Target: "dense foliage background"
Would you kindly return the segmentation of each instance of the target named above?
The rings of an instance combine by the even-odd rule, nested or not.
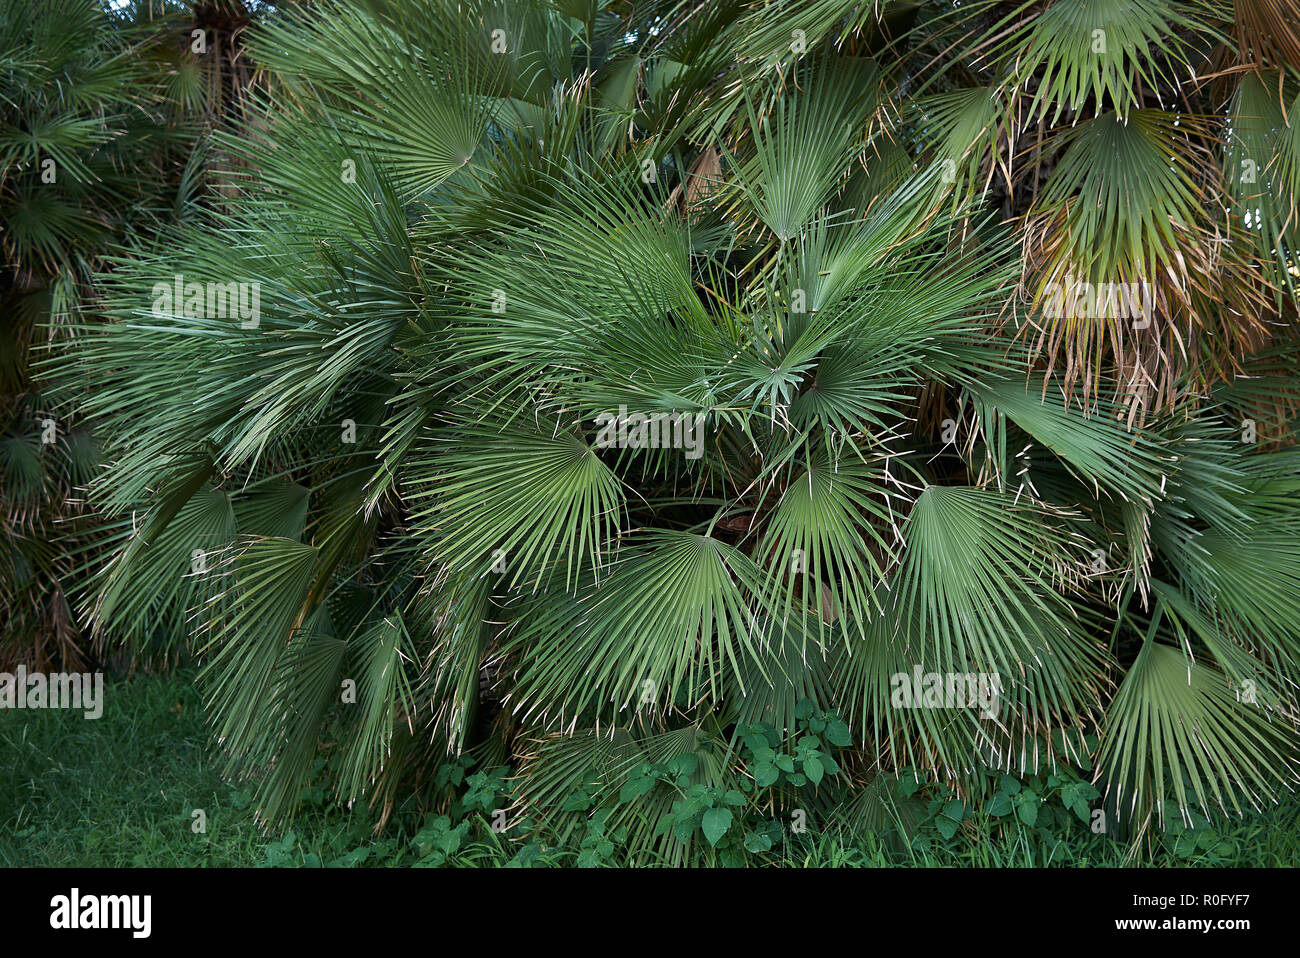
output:
[[[21,611],[5,654],[45,661],[122,648],[145,663],[192,655],[228,777],[249,782],[259,816],[281,829],[313,787],[370,807],[381,824],[413,797],[437,811],[472,777],[492,835],[545,840],[632,862],[761,862],[792,832],[872,834],[907,847],[927,819],[947,839],[980,814],[1046,828],[1055,816],[1111,838],[1196,827],[1270,806],[1295,783],[1300,523],[1293,441],[1300,19],[1292,3],[1059,0],[1049,3],[660,2],[321,2],[109,10],[68,0],[33,11],[6,0],[3,26],[6,300],[14,329],[4,457],[6,607]],[[699,416],[698,448],[603,443],[599,423],[612,414]],[[899,703],[897,675],[995,675],[998,703]],[[1098,315],[1089,298],[1111,283],[1142,290],[1142,315]],[[214,306],[213,290],[233,291],[246,311]]]
[[[0,664],[45,668],[83,666],[90,649],[84,621],[68,596],[93,528],[83,509],[84,488],[104,459],[94,430],[75,409],[55,414],[36,355],[43,345],[61,349],[74,319],[99,315],[91,278],[114,258],[157,243],[158,232],[192,217],[200,205],[205,166],[212,161],[206,135],[221,118],[222,105],[247,82],[227,66],[234,5],[145,2],[113,15],[100,4],[83,0],[6,0],[0,7],[0,238],[5,266],[0,281],[0,488],[5,510],[0,543],[0,599],[7,614]]]

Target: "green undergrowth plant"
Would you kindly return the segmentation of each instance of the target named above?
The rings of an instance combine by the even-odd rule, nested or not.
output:
[[[170,676],[139,676],[110,683],[103,719],[87,722],[76,712],[0,712],[0,746],[12,760],[0,768],[0,865],[128,867],[608,867],[664,864],[628,847],[614,814],[637,799],[598,810],[579,799],[581,827],[567,838],[527,820],[498,814],[511,806],[519,782],[514,769],[464,756],[439,766],[426,793],[395,808],[383,830],[376,835],[374,816],[363,806],[347,812],[333,804],[321,764],[300,796],[302,810],[291,828],[267,829],[256,821],[255,787],[222,783],[207,744],[203,709],[188,672]],[[745,865],[801,867],[1005,866],[1116,867],[1131,863],[1177,867],[1294,864],[1300,851],[1300,807],[1286,803],[1244,822],[1228,820],[1163,831],[1137,846],[1094,831],[1079,813],[1079,800],[1090,801],[1076,770],[1020,779],[989,774],[982,795],[957,800],[945,786],[911,773],[889,779],[889,801],[875,801],[876,825],[851,817],[863,803],[842,772],[825,774],[817,789],[842,802],[834,819],[796,832],[788,809],[811,801],[812,782],[794,786],[778,780],[742,793],[745,804],[726,805],[734,819],[717,845],[724,849],[766,835],[764,826],[780,820],[780,837],[743,850]],[[762,759],[796,758],[799,750],[772,747],[765,731],[751,730],[754,750],[740,743],[737,759],[762,771]],[[642,769],[660,787],[672,790],[690,763],[670,763]],[[703,815],[682,811],[683,838],[703,840]],[[817,735],[833,756],[838,727],[832,717]],[[194,832],[194,809],[206,811],[206,831]],[[769,806],[767,799],[778,788],[789,789],[784,801]],[[807,745],[805,762],[824,747]]]

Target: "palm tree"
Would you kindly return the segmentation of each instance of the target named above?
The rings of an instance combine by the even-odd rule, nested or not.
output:
[[[804,786],[837,769],[848,791],[817,788],[817,821],[871,821],[894,776],[913,768],[972,792],[984,767],[1022,775],[1063,764],[1096,768],[1110,815],[1136,823],[1257,808],[1294,782],[1300,559],[1291,421],[1293,161],[1295,43],[1275,5],[1238,4],[1236,27],[1214,3],[870,4],[815,0],[785,3],[316,3],[273,16],[248,42],[269,83],[248,126],[219,140],[240,162],[229,206],[103,279],[114,323],[83,323],[59,368],[72,405],[105,435],[110,461],[89,496],[116,524],[113,556],[85,591],[85,615],[117,642],[193,642],[229,772],[259,778],[262,815],[287,816],[320,754],[340,800],[392,804],[448,755],[466,751],[515,765],[518,816],[561,836],[606,813],[637,860],[713,861],[723,823],[716,795],[777,816],[788,797],[755,767],[760,750],[812,755],[800,729],[838,710],[852,730],[836,761],[803,766]],[[997,706],[899,707],[899,676],[994,676]],[[1111,282],[1142,309],[1119,319],[1077,307]],[[703,831],[667,829],[687,801]],[[1235,171],[1255,162],[1250,195]]]
[[[0,662],[38,668],[84,664],[91,652],[66,594],[79,566],[99,558],[80,491],[100,465],[99,441],[77,414],[55,415],[37,355],[41,349],[63,350],[71,319],[95,317],[92,277],[116,256],[152,242],[159,229],[195,214],[207,154],[202,133],[218,121],[230,84],[220,51],[207,48],[226,35],[208,23],[219,9],[231,13],[238,5],[207,5],[195,15],[188,5],[155,0],[108,8],[96,0],[9,0],[0,11],[0,239],[5,265],[0,277],[0,304],[7,318],[0,349],[0,500],[5,518],[0,545],[0,602],[8,612],[6,641],[0,645]]]

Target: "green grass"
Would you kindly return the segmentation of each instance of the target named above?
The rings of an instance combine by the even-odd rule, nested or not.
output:
[[[141,677],[105,687],[105,713],[99,720],[86,720],[80,711],[0,711],[0,751],[8,757],[0,767],[0,863],[11,866],[72,866],[95,867],[150,866],[206,867],[298,863],[310,855],[327,862],[366,842],[368,826],[361,816],[322,806],[307,809],[296,825],[295,855],[288,855],[281,836],[264,834],[253,819],[249,791],[223,783],[215,770],[197,694],[185,677]],[[192,831],[194,809],[206,813],[206,833]]]
[[[104,717],[87,721],[79,711],[0,711],[0,845],[0,863],[7,866],[170,867],[414,864],[421,859],[411,842],[422,816],[412,808],[400,809],[381,838],[371,836],[371,819],[365,808],[350,812],[332,805],[320,789],[310,790],[290,833],[265,833],[254,820],[250,789],[221,782],[208,740],[199,700],[187,673],[163,677],[140,676],[106,687]],[[816,835],[784,852],[782,863],[793,867],[864,866],[1016,867],[1061,864],[1092,867],[1225,865],[1293,866],[1300,862],[1300,802],[1293,800],[1263,814],[1217,827],[1214,849],[1176,852],[1173,842],[1158,842],[1133,860],[1124,845],[1098,836],[1052,846],[1025,838],[992,839],[978,821],[954,841],[933,843],[927,850],[898,853],[885,850],[873,836]],[[521,864],[515,843],[494,837],[476,821],[470,839],[448,859],[461,865]],[[542,853],[534,863],[572,863],[577,850]],[[194,809],[206,812],[206,833],[192,831]]]

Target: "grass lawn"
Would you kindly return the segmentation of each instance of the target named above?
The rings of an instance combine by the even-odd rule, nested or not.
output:
[[[0,766],[0,863],[12,866],[240,866],[301,863],[309,853],[326,862],[365,842],[369,829],[362,816],[323,806],[309,807],[301,815],[290,855],[281,836],[264,834],[253,819],[249,791],[222,783],[209,749],[198,695],[185,677],[139,677],[106,688],[104,716],[88,721],[77,711],[0,711],[0,750],[12,758]],[[199,808],[206,814],[206,832],[194,832],[192,813]]]

